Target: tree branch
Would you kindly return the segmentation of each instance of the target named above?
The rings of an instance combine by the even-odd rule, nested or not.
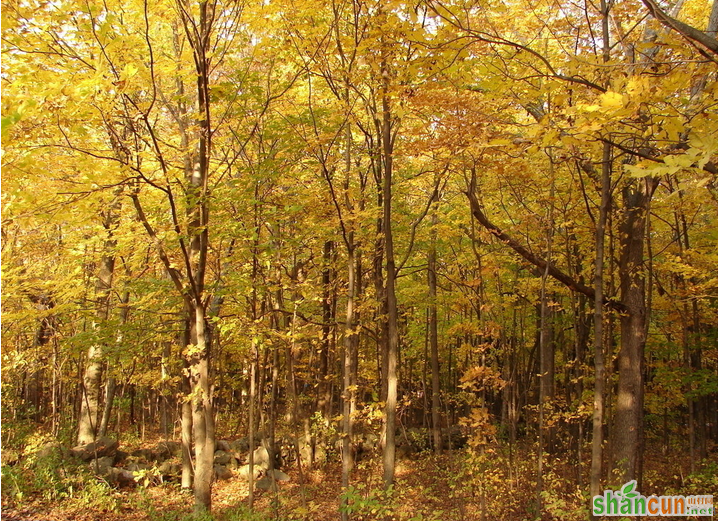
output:
[[[473,175],[469,188],[465,193],[468,197],[472,214],[477,221],[493,235],[502,242],[510,247],[517,253],[527,261],[542,271],[547,273],[556,280],[560,282],[575,292],[581,293],[592,299],[595,299],[595,290],[574,279],[554,266],[541,257],[533,253],[490,221],[483,211],[475,193],[475,178]],[[608,305],[617,310],[621,311],[624,307],[619,303],[608,299],[604,299],[604,304]]]
[[[676,31],[692,42],[698,43],[718,56],[718,40],[699,30],[685,23],[670,16],[662,10],[654,0],[642,0],[644,4],[648,9],[652,16],[665,26]]]

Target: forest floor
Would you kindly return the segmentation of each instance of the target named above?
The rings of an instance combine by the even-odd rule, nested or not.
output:
[[[501,453],[488,450],[481,458],[462,450],[436,456],[427,452],[397,460],[395,489],[389,494],[382,491],[382,469],[379,455],[359,462],[352,473],[354,521],[385,519],[400,521],[464,521],[481,519],[482,503],[487,512],[486,519],[536,519],[535,455],[528,448],[515,453],[512,465]],[[174,483],[164,483],[154,486],[116,489],[107,487],[99,489],[97,494],[67,494],[55,498],[41,497],[11,498],[3,494],[2,521],[118,521],[122,520],[155,521],[183,521],[191,519],[193,497]],[[296,468],[283,469],[290,475],[290,481],[278,482],[277,491],[255,491],[254,515],[247,510],[248,483],[237,477],[215,483],[213,489],[213,516],[206,521],[291,521],[295,520],[332,521],[340,519],[341,462],[332,461],[305,471],[303,486]],[[575,465],[564,456],[555,455],[547,458],[541,520],[587,520],[588,504]],[[689,478],[684,455],[663,456],[659,450],[647,453],[644,493],[682,490],[686,493],[718,494],[718,479],[715,464],[706,464],[698,480]],[[587,468],[585,461],[583,480]]]

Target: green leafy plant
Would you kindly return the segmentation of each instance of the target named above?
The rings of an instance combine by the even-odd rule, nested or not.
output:
[[[162,483],[162,474],[156,466],[145,469],[141,469],[133,472],[134,480],[142,487],[148,487],[152,485],[156,485]]]
[[[394,500],[394,490],[392,486],[388,490],[378,489],[368,489],[365,484],[359,484],[357,485],[348,487],[347,491],[342,494],[342,506],[340,510],[349,514],[357,521],[367,521],[381,519],[394,518],[395,511]]]

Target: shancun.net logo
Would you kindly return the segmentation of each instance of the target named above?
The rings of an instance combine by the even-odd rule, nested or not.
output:
[[[620,491],[607,490],[601,495],[593,496],[593,515],[598,516],[713,516],[713,495],[669,496],[644,496],[635,490],[637,483],[633,479],[621,487]]]

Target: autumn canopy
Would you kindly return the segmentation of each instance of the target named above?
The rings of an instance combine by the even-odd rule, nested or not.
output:
[[[3,508],[21,509],[29,497],[67,500],[159,486],[192,489],[194,515],[209,516],[220,478],[246,482],[240,503],[250,511],[266,496],[274,500],[274,519],[317,519],[313,489],[317,472],[337,471],[326,519],[464,519],[577,519],[587,518],[590,496],[635,479],[642,493],[718,493],[715,464],[718,418],[718,0],[498,0],[154,1],[2,0],[2,402]],[[443,513],[410,497],[397,469],[404,456],[419,461],[439,461],[454,481]],[[168,458],[130,452],[164,439]]]

